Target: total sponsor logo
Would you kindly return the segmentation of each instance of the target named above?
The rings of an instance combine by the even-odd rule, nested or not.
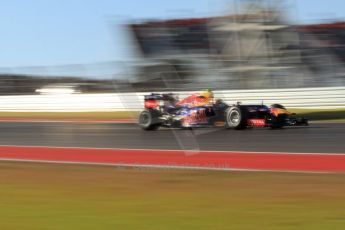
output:
[[[266,124],[265,119],[250,119],[246,122],[248,122],[248,125],[253,126],[260,127],[264,127]]]

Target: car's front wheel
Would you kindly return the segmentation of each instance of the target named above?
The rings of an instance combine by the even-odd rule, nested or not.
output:
[[[245,110],[239,107],[231,107],[226,110],[225,115],[226,126],[227,128],[240,129],[245,129],[247,126],[246,115]]]

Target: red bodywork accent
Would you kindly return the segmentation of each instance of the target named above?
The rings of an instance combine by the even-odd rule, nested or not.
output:
[[[196,93],[194,94],[193,94],[176,103],[177,105],[182,106],[189,106],[191,107],[203,105],[208,103],[208,99],[197,93]]]
[[[277,117],[278,115],[283,114],[289,114],[289,113],[286,109],[274,108],[270,108],[270,113]]]
[[[155,108],[159,106],[159,101],[155,100],[145,100],[144,106],[146,107],[144,108],[152,108],[150,109]]]
[[[263,127],[267,124],[266,123],[265,119],[248,119],[248,122],[247,120],[248,125],[258,127]]]

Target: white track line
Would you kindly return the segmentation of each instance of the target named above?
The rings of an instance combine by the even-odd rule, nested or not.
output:
[[[126,168],[159,169],[168,169],[175,170],[173,169],[186,170],[195,170],[200,171],[198,170],[209,171],[227,171],[232,172],[230,171],[247,172],[269,172],[290,173],[316,174],[339,174],[340,172],[319,171],[315,171],[281,170],[273,170],[253,169],[231,168],[221,168],[194,166],[177,166],[179,165],[173,166],[161,165],[131,164],[127,164],[105,163],[81,162],[73,161],[61,161],[39,160],[28,160],[20,159],[4,158],[0,158],[0,163],[1,161],[8,162],[12,162],[35,163],[39,163],[58,164],[81,165],[105,166],[116,167]]]

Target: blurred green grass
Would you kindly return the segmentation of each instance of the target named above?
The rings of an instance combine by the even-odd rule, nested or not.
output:
[[[292,229],[315,230],[343,230],[345,225],[345,174],[311,174],[252,172],[231,172],[168,170],[87,166],[1,162],[0,167],[0,229],[24,229],[28,230],[45,229],[63,230],[74,229],[136,229],[147,230],[182,229],[197,230],[210,229],[214,230],[223,229],[249,230],[256,229],[274,230],[279,229],[288,230]]]
[[[300,116],[303,116],[313,121],[327,121],[327,120],[331,121],[336,120],[341,121],[345,121],[345,108],[343,109],[291,109],[291,111],[296,113]]]

